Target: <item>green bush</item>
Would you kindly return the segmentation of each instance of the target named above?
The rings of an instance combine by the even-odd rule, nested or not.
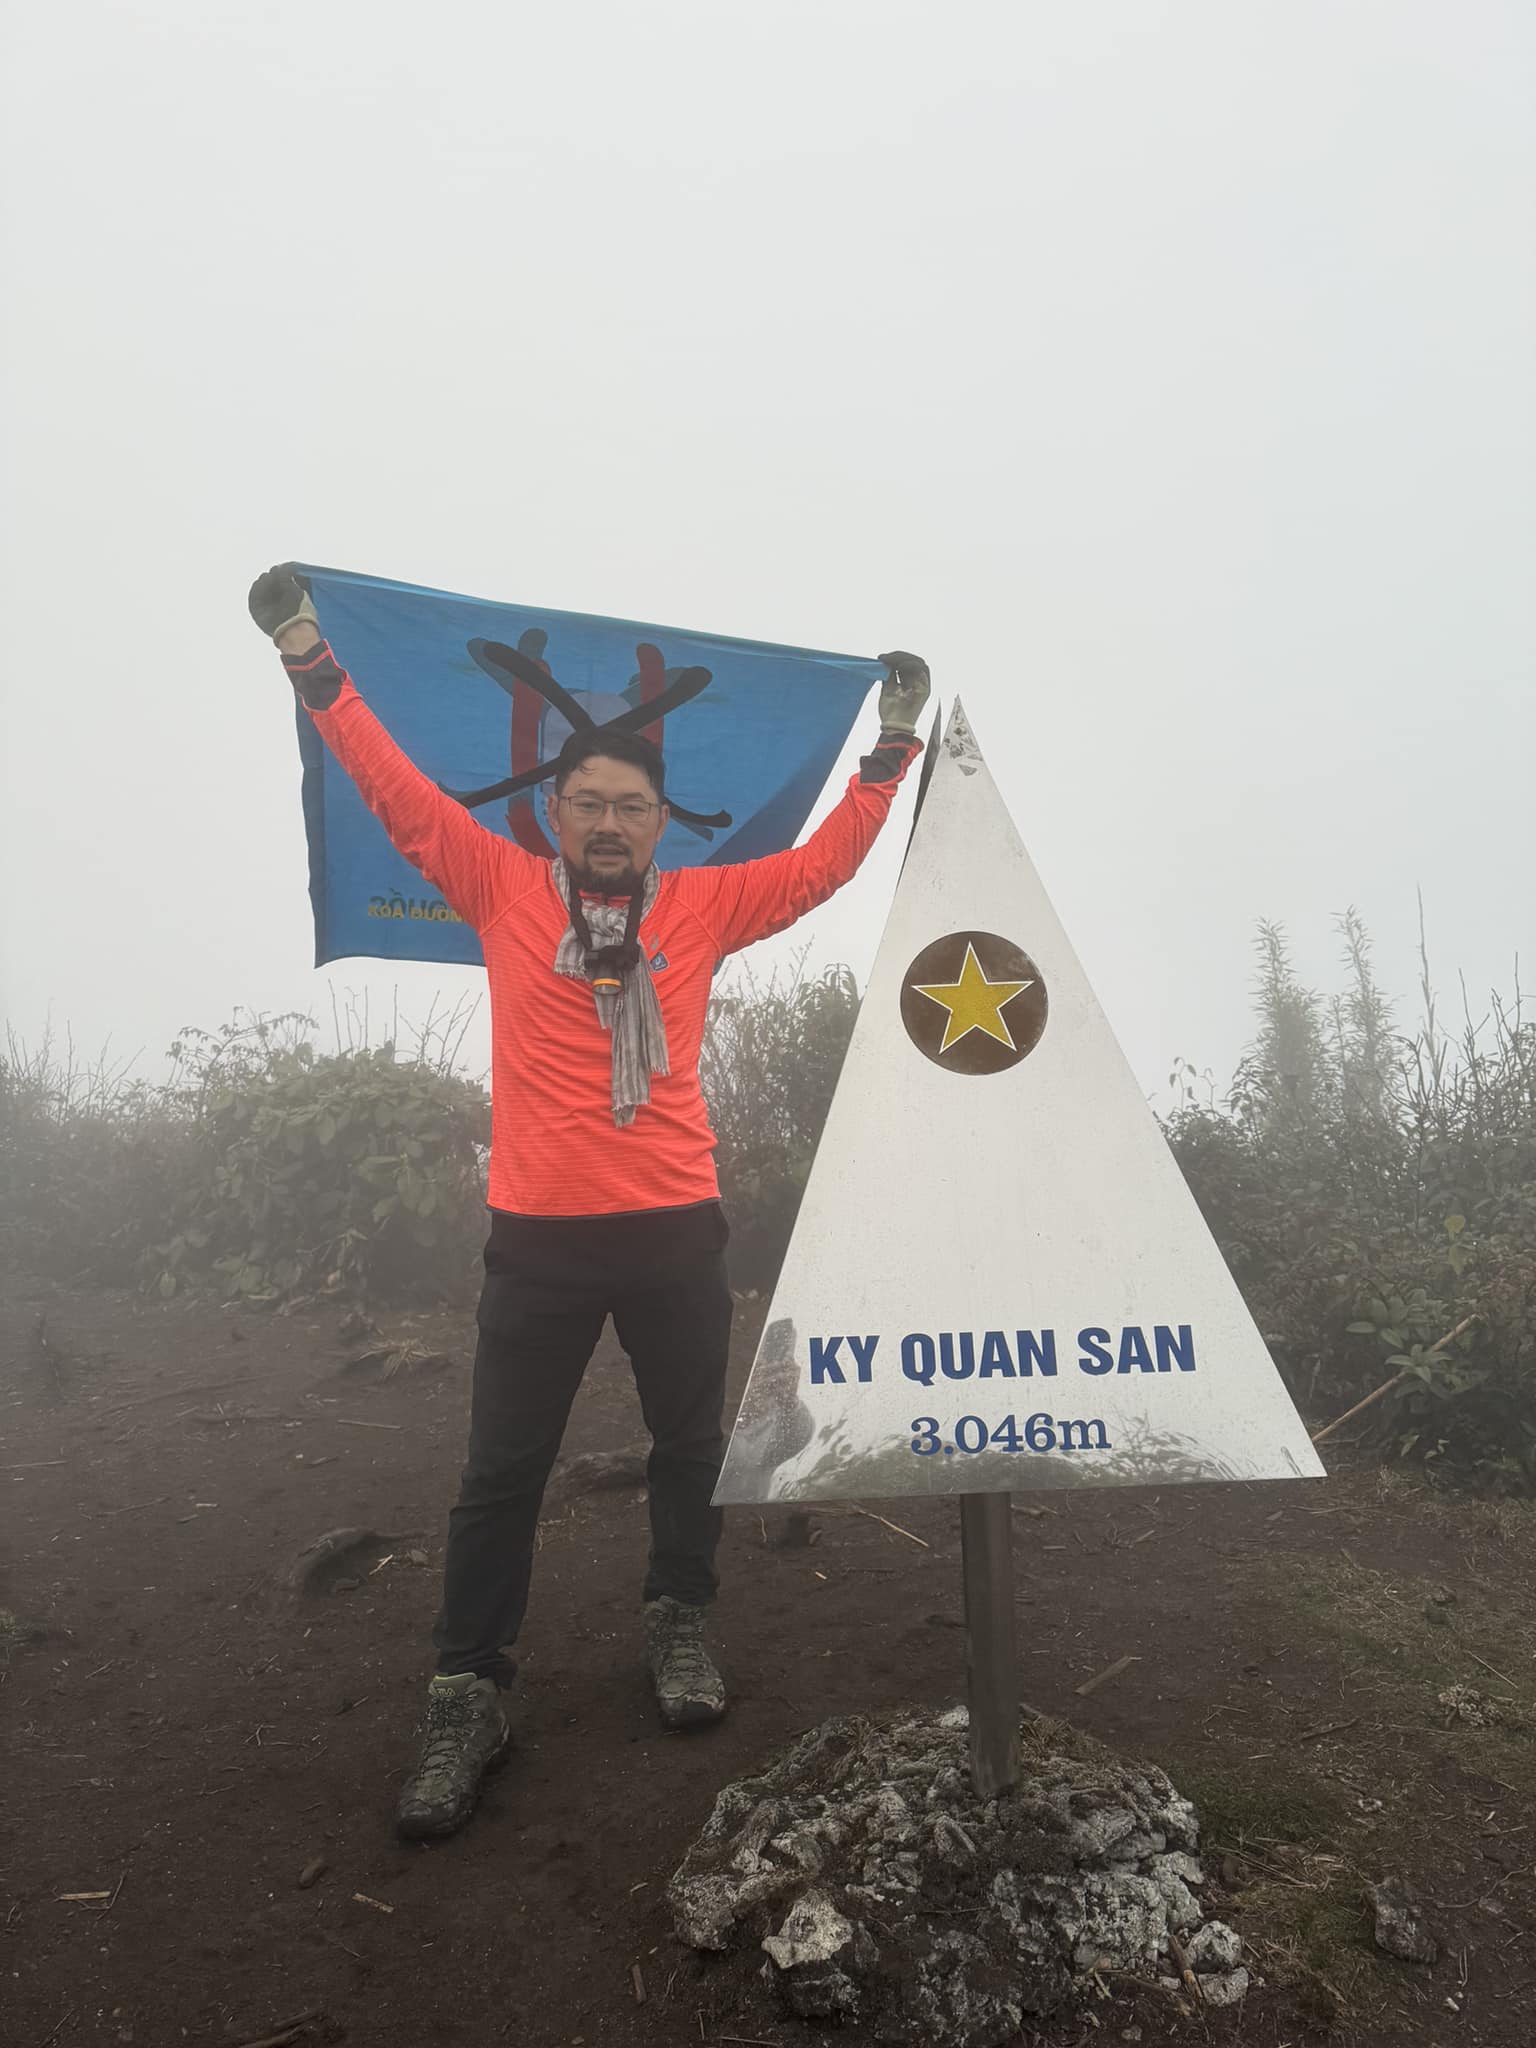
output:
[[[1358,1440],[1491,1491],[1536,1490],[1536,1027],[1498,1000],[1453,1043],[1441,1031],[1425,965],[1423,1024],[1413,1037],[1398,1036],[1371,972],[1369,941],[1352,912],[1340,919],[1347,969],[1346,993],[1329,1003],[1297,984],[1280,931],[1260,927],[1259,1031],[1224,1105],[1194,1099],[1187,1065],[1170,1077],[1184,1099],[1165,1126],[1173,1151],[1295,1395],[1312,1421],[1328,1422],[1389,1379],[1394,1388],[1350,1426]]]
[[[722,1193],[732,1224],[731,1270],[738,1287],[763,1290],[772,1286],[779,1270],[857,1014],[860,999],[851,970],[838,965],[813,978],[805,975],[803,954],[786,973],[760,983],[745,969],[713,999],[701,1062],[701,1077],[718,1141],[717,1162]]]
[[[229,1297],[274,1302],[314,1291],[401,1301],[466,1294],[484,1235],[483,1167],[490,1115],[484,1088],[453,1071],[464,1019],[429,1020],[410,1055],[353,1042],[330,1054],[316,1052],[308,1019],[240,1018],[214,1033],[188,1029],[173,1048],[171,1079],[156,1087],[108,1066],[85,1067],[50,1038],[31,1051],[12,1038],[0,1063],[0,1257],[14,1267],[107,1281],[142,1280],[164,1296],[210,1284]]]
[[[1536,1026],[1499,1001],[1452,1043],[1441,1030],[1425,970],[1425,1018],[1414,1036],[1400,1036],[1373,978],[1367,934],[1344,916],[1345,993],[1327,1001],[1298,984],[1281,931],[1260,928],[1256,1037],[1223,1101],[1182,1062],[1170,1078],[1179,1102],[1165,1126],[1171,1147],[1305,1416],[1326,1423],[1390,1379],[1392,1389],[1349,1426],[1354,1440],[1485,1490],[1536,1490]],[[321,1292],[399,1301],[468,1296],[484,1231],[483,1170],[490,1109],[483,1089],[456,1072],[463,1015],[426,1027],[406,1057],[337,1019],[337,1051],[317,1052],[307,1019],[242,1019],[215,1033],[184,1032],[168,1083],[153,1087],[47,1040],[33,1053],[12,1038],[0,1059],[0,1259],[39,1271],[117,1281],[137,1275],[164,1295],[211,1284],[230,1297],[274,1302]],[[742,973],[714,997],[701,1065],[733,1229],[732,1273],[738,1285],[765,1290],[775,1281],[858,1010],[858,989],[846,967],[807,977],[802,962],[763,983]]]
[[[420,1057],[401,1061],[390,1043],[320,1055],[310,1042],[260,1022],[248,1031],[185,1035],[175,1050],[196,1099],[195,1169],[177,1209],[175,1233],[146,1253],[144,1263],[161,1295],[172,1295],[190,1279],[212,1274],[229,1296],[272,1301],[310,1291],[397,1300],[452,1297],[464,1293],[484,1237],[483,1149],[489,1136],[488,1100],[482,1087]]]

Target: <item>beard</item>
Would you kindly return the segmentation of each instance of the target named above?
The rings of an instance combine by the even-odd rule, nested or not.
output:
[[[642,886],[643,876],[636,868],[628,848],[618,845],[599,849],[587,849],[588,853],[598,850],[614,855],[613,863],[596,870],[590,864],[567,864],[579,890],[587,894],[627,897],[635,895]]]

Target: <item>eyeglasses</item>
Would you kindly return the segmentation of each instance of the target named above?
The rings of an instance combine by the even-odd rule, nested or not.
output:
[[[635,797],[626,797],[610,802],[589,793],[580,793],[572,796],[559,796],[558,801],[568,806],[573,817],[585,824],[600,822],[611,809],[622,824],[642,827],[660,807],[659,803]]]

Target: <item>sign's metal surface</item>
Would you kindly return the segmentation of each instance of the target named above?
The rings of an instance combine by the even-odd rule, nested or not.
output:
[[[1323,1468],[1080,967],[957,705],[943,739],[715,1495],[723,1503],[1319,1476]]]

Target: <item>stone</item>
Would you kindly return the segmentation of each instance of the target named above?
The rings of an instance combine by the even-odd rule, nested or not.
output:
[[[795,2016],[809,2020],[843,2022],[857,2019],[860,2009],[859,1985],[849,1974],[833,1965],[806,1965],[787,1972],[776,1971],[771,1963],[764,1965],[764,1976],[772,1980],[776,1994]]]
[[[780,1970],[788,1970],[804,1964],[828,1962],[853,1941],[853,1924],[838,1911],[824,1891],[813,1889],[802,1893],[790,1910],[777,1934],[764,1937],[761,1946]]]
[[[1147,1860],[1146,1870],[1163,1897],[1169,1926],[1176,1930],[1199,1924],[1202,1910],[1190,1886],[1203,1881],[1198,1862],[1183,1851],[1166,1854],[1154,1854]]]
[[[1198,1973],[1232,1971],[1241,1963],[1242,1939],[1234,1929],[1220,1921],[1211,1921],[1199,1928],[1186,1945],[1185,1952],[1191,1968]]]
[[[392,1539],[371,1528],[349,1526],[327,1530],[297,1555],[287,1574],[287,1585],[302,1596],[335,1590],[335,1583],[350,1572],[369,1552],[385,1550]]]
[[[858,2024],[861,2039],[908,2048],[997,2048],[1071,2003],[1076,1980],[1101,1967],[1151,1977],[1174,1932],[1201,1941],[1199,1817],[1158,1767],[1124,1760],[1078,1731],[1028,1715],[1021,1720],[1021,1783],[999,1799],[979,1800],[969,1783],[968,1716],[960,1707],[939,1715],[906,1708],[879,1718],[840,1717],[811,1730],[754,1777],[727,1785],[667,1891],[677,1933],[695,1948],[761,1947],[763,1979],[782,2008],[807,2019]],[[1197,1952],[1228,2003],[1248,1988],[1237,1935],[1217,1925]]]
[[[1200,1979],[1204,2005],[1214,2007],[1224,2007],[1237,2004],[1245,1997],[1250,1987],[1250,1974],[1246,1968],[1238,1967],[1231,1970],[1208,1975]]]
[[[1151,1879],[1131,1870],[1088,1875],[1081,1882],[1081,1908],[1068,1907],[1063,1917],[1066,1923],[1076,1922],[1077,1933],[1072,1952],[1073,1968],[1080,1973],[1091,1970],[1102,1957],[1124,1970],[1152,1960],[1165,1945],[1170,1923],[1161,1891]]]
[[[1375,1917],[1374,1936],[1377,1947],[1400,1960],[1432,1964],[1439,1958],[1440,1945],[1424,1920],[1421,1906],[1411,1888],[1401,1878],[1390,1876],[1367,1890]]]
[[[826,1892],[814,1888],[799,1895],[776,1935],[767,1935],[760,1944],[771,1960],[765,1968],[779,1996],[796,2016],[811,2019],[847,2021],[857,2017],[861,2006],[857,1978],[843,1965],[845,1960],[863,1974],[878,1961],[878,1950],[868,1933],[839,1912]]]
[[[1445,1712],[1447,1726],[1460,1725],[1481,1728],[1509,1725],[1524,1726],[1524,1718],[1517,1705],[1486,1694],[1470,1686],[1454,1684],[1437,1693],[1437,1702]]]

